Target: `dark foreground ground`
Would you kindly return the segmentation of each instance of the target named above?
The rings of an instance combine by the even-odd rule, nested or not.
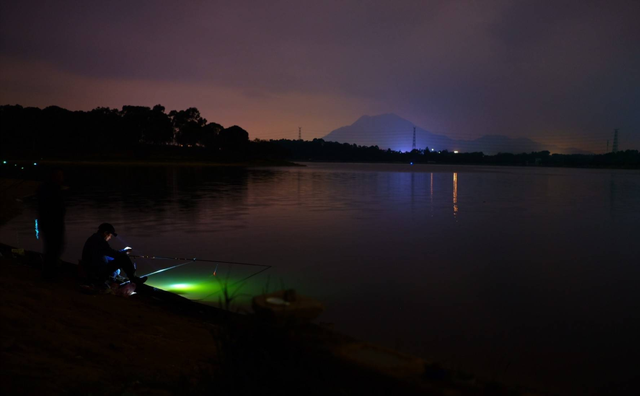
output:
[[[260,322],[251,315],[239,315],[223,310],[196,304],[165,292],[143,286],[135,296],[123,297],[108,294],[90,295],[81,292],[70,265],[63,270],[64,275],[53,281],[43,280],[37,267],[38,254],[11,250],[10,246],[2,245],[0,280],[1,315],[0,330],[1,352],[0,391],[4,394],[135,395],[208,394],[308,394],[313,395],[408,394],[460,395],[531,394],[527,392],[506,389],[498,384],[479,382],[471,376],[442,369],[437,365],[360,342],[313,325],[299,326],[275,326]]]

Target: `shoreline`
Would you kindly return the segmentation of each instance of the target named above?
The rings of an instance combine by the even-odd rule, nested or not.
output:
[[[75,264],[63,263],[63,276],[56,282],[44,281],[40,275],[41,253],[27,251],[0,243],[1,282],[3,286],[0,296],[4,301],[1,308],[2,359],[8,368],[2,372],[2,388],[9,393],[57,393],[69,392],[104,394],[131,392],[138,394],[171,394],[185,391],[199,393],[225,390],[232,394],[237,393],[234,383],[244,377],[248,366],[260,382],[268,381],[272,391],[281,394],[361,394],[386,394],[399,391],[410,394],[453,393],[462,395],[483,394],[522,394],[522,390],[509,389],[499,383],[482,381],[468,374],[443,368],[439,364],[358,340],[312,323],[294,327],[283,327],[266,323],[253,314],[243,315],[189,300],[175,294],[144,285],[135,296],[127,298],[110,295],[87,295],[80,292],[75,276]],[[28,193],[38,185],[33,181],[20,190],[5,189],[2,196]],[[268,394],[262,387],[247,383],[246,392]]]
[[[6,367],[0,374],[0,389],[5,394],[129,394],[145,395],[223,393],[236,394],[344,394],[348,395],[375,394],[538,395],[527,389],[510,389],[498,383],[482,381],[469,374],[444,368],[436,363],[358,340],[312,323],[293,326],[263,322],[254,314],[241,314],[192,301],[175,294],[144,285],[131,297],[82,293],[75,277],[76,265],[61,262],[60,275],[55,281],[43,280],[40,273],[41,255],[0,243],[0,280],[3,303],[0,307],[1,358]]]
[[[573,169],[606,170],[640,171],[640,166],[603,166],[536,164],[508,163],[442,162],[427,162],[385,161],[332,161],[303,159],[299,160],[281,160],[259,159],[234,162],[232,161],[224,162],[178,159],[159,159],[155,160],[115,159],[98,159],[94,160],[88,159],[51,159],[41,160],[36,163],[42,166],[67,166],[71,165],[94,166],[156,166],[235,167],[305,167],[309,164],[360,164],[440,166],[486,167],[497,168],[503,168],[508,167],[534,169]],[[35,162],[31,160],[23,159],[9,159],[5,165],[8,169],[12,163],[21,166],[29,166]]]
[[[98,166],[189,166],[212,167],[276,167],[305,166],[293,162],[282,160],[254,160],[234,162],[220,162],[194,161],[177,159],[155,160],[125,160],[119,159],[107,160],[86,160],[88,159],[74,160],[49,159],[36,162],[39,166],[73,165]],[[7,160],[6,166],[13,164],[18,164],[19,166],[33,164],[33,161],[24,159]]]
[[[541,165],[529,164],[495,164],[490,163],[450,162],[435,162],[431,163],[425,162],[420,162],[410,163],[412,162],[372,161],[368,162],[364,161],[333,161],[311,160],[294,160],[301,164],[312,163],[316,163],[320,164],[324,163],[347,164],[367,164],[410,165],[414,166],[418,165],[429,166],[448,166],[489,167],[500,168],[509,167],[535,169],[576,169],[607,170],[639,171],[640,167],[590,166],[576,166],[564,165],[566,166],[539,164]]]
[[[37,189],[41,182],[27,179],[17,179],[0,177],[0,225],[4,224],[14,217],[21,213],[22,209],[22,200],[28,197],[35,195]]]

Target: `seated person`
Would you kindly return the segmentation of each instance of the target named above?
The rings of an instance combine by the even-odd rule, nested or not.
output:
[[[87,277],[88,282],[97,286],[108,285],[116,281],[116,276],[122,271],[126,274],[130,281],[138,285],[143,283],[148,279],[145,277],[140,278],[135,275],[136,268],[128,256],[127,250],[118,251],[111,248],[108,242],[112,237],[117,235],[113,226],[108,223],[103,223],[99,227],[97,232],[89,237],[85,243],[82,254],[82,265]]]

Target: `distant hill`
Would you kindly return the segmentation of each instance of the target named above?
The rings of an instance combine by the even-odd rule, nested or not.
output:
[[[377,146],[384,150],[388,148],[398,151],[410,151],[412,147],[413,132],[414,124],[394,114],[384,114],[375,116],[363,116],[351,125],[338,128],[322,138],[326,141],[355,144],[365,146]],[[444,135],[435,134],[416,126],[416,146],[419,150],[427,147],[437,150],[443,150],[467,152],[481,152],[492,155],[499,152],[508,153],[518,153],[548,150],[553,153],[574,154],[591,154],[585,151],[573,148],[561,148],[553,146],[547,146],[526,138],[511,138],[500,135],[486,135],[474,140],[460,140],[452,139]]]

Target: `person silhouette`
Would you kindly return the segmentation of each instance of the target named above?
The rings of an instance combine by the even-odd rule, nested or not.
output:
[[[64,172],[60,169],[53,169],[49,173],[46,181],[40,185],[37,191],[38,213],[38,227],[39,231],[42,236],[44,255],[42,275],[46,279],[51,279],[57,276],[59,272],[59,260],[65,245],[65,219],[66,209],[62,191],[64,179]]]
[[[82,253],[82,265],[88,282],[96,286],[109,288],[112,283],[116,281],[118,270],[122,270],[127,276],[131,282],[137,285],[143,284],[148,278],[144,277],[140,278],[135,275],[136,270],[135,266],[131,261],[128,255],[129,247],[119,251],[111,248],[108,242],[112,237],[117,236],[115,229],[110,223],[103,223],[98,227],[98,231],[89,237],[84,245]]]

